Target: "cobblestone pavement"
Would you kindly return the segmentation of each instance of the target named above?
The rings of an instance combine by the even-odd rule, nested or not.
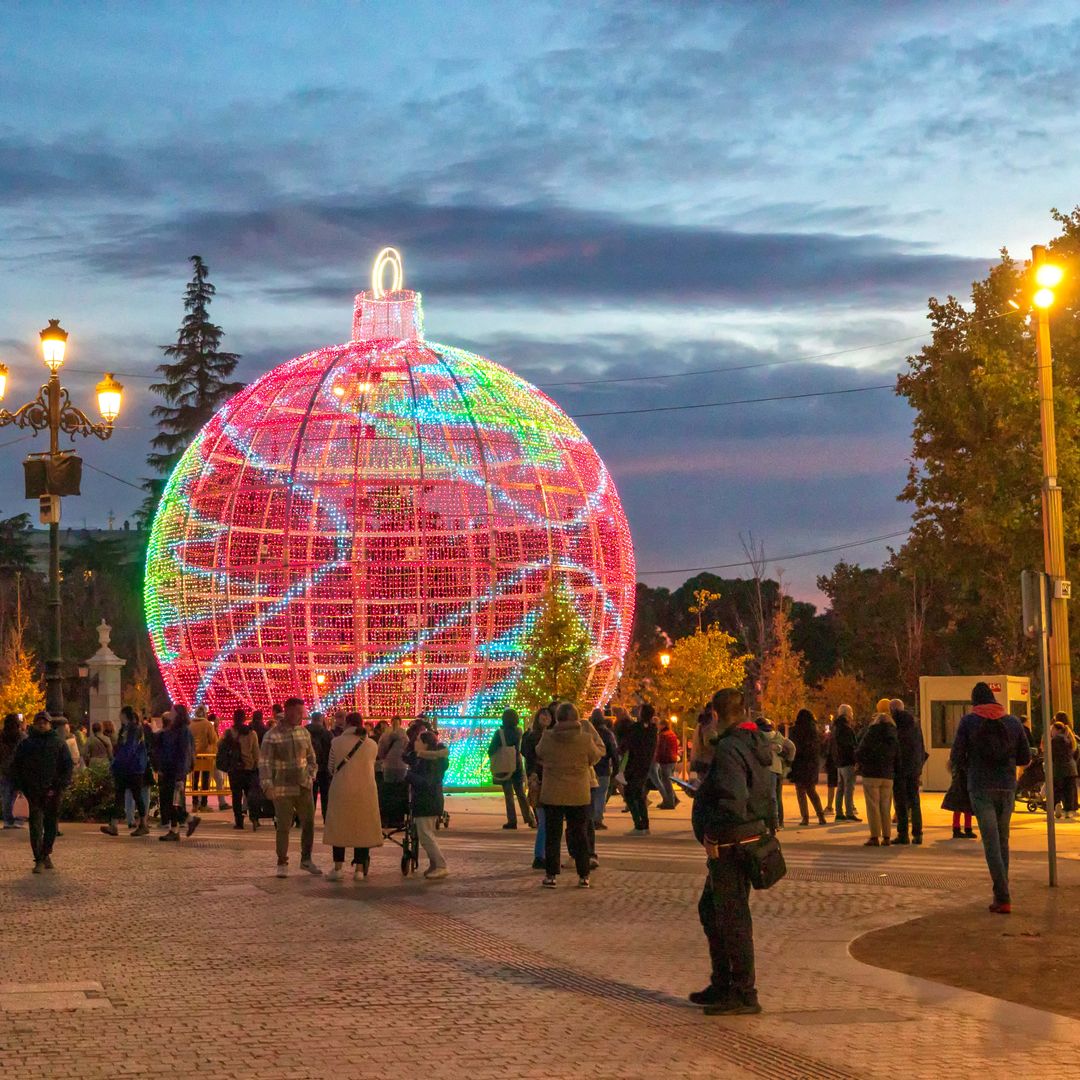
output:
[[[57,871],[31,876],[25,832],[0,831],[0,1077],[396,1077],[455,1078],[658,1077],[897,1077],[1067,1075],[1080,1044],[1080,1023],[860,964],[848,956],[847,943],[861,933],[933,910],[965,905],[996,934],[1002,921],[986,914],[986,874],[973,846],[879,851],[864,849],[837,827],[835,843],[793,834],[787,846],[792,872],[775,890],[753,897],[763,1016],[709,1019],[685,1004],[685,993],[705,984],[706,954],[695,911],[703,869],[681,819],[664,820],[650,839],[631,838],[617,813],[599,840],[602,865],[591,891],[543,891],[529,865],[533,834],[496,832],[498,804],[461,801],[445,843],[452,876],[439,884],[401,878],[393,849],[377,850],[368,882],[337,884],[299,874],[276,880],[270,831],[234,833],[228,814],[211,814],[193,840],[178,845],[103,836],[93,827],[68,825],[56,849]],[[1034,856],[1018,865],[1019,890],[1037,887],[1042,866]]]

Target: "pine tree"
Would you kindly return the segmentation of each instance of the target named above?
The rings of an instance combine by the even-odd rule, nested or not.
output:
[[[166,403],[151,410],[161,430],[151,441],[153,450],[146,462],[163,477],[150,480],[144,485],[151,494],[143,508],[143,516],[148,520],[152,517],[165,482],[187,447],[220,406],[242,388],[242,383],[229,381],[240,359],[239,354],[220,351],[223,329],[210,321],[208,309],[217,289],[208,279],[208,269],[200,256],[189,257],[195,272],[185,291],[184,305],[186,313],[175,343],[161,348],[168,360],[156,368],[164,381],[151,385],[151,390],[161,395]]]
[[[554,582],[549,584],[540,602],[539,614],[525,638],[523,671],[515,692],[514,706],[521,712],[529,714],[554,700],[576,701],[587,681],[592,658],[592,641],[585,623],[574,604],[568,588],[562,583]]]
[[[5,636],[0,664],[0,714],[17,713],[32,717],[45,707],[45,698],[37,672],[37,667],[32,653],[26,649],[23,639],[23,626],[15,624]]]
[[[764,715],[777,725],[791,725],[799,709],[806,705],[807,689],[804,678],[806,663],[803,654],[793,647],[791,637],[791,620],[786,599],[782,599],[774,615],[772,631],[773,644],[764,659],[761,670],[760,706]]]

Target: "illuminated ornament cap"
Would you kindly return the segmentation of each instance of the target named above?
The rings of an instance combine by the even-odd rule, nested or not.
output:
[[[421,295],[405,289],[399,253],[387,248],[377,259],[371,289],[356,296],[352,341],[318,350],[277,366],[236,395],[209,422],[183,456],[167,484],[149,540],[145,598],[151,640],[172,700],[228,714],[236,707],[264,709],[294,694],[319,711],[358,710],[368,719],[432,715],[452,749],[450,783],[490,782],[485,746],[504,709],[513,706],[527,667],[524,647],[552,588],[567,598],[589,644],[589,671],[578,705],[586,711],[613,695],[629,639],[634,603],[634,560],[628,525],[609,473],[581,431],[547,395],[498,364],[462,350],[424,340]]]

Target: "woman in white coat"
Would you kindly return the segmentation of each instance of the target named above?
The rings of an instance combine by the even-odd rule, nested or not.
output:
[[[360,714],[353,712],[345,717],[345,730],[331,744],[328,766],[331,776],[324,829],[324,843],[332,847],[333,869],[327,876],[329,880],[341,880],[346,846],[354,849],[353,865],[355,878],[367,876],[370,864],[369,849],[383,845],[380,812],[374,770],[378,747],[367,735]]]

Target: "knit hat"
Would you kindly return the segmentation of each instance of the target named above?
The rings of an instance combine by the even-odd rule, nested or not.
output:
[[[882,697],[884,698],[879,699],[875,708],[875,713],[883,713],[887,714],[891,711],[890,707],[891,703],[891,699]]]
[[[995,704],[996,699],[989,685],[985,682],[979,682],[974,685],[971,694],[971,698],[972,704],[976,706],[980,705]]]

